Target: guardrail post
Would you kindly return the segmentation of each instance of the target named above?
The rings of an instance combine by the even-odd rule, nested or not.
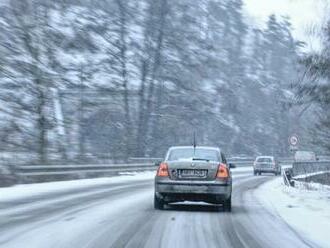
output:
[[[294,179],[293,181],[292,178],[292,169],[290,168],[286,169],[285,168],[283,175],[283,177],[285,185],[289,186],[290,187],[294,187],[295,185]]]

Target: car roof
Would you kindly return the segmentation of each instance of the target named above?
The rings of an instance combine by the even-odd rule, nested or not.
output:
[[[203,149],[214,150],[221,151],[219,147],[205,146],[196,146],[196,149]],[[193,148],[193,146],[173,146],[168,149],[170,150],[184,148]]]
[[[274,156],[257,156],[256,159],[263,158],[269,158],[274,159]]]

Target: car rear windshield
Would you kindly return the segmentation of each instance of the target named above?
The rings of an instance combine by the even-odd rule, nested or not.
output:
[[[220,156],[219,151],[213,149],[197,148],[195,149],[195,153],[193,148],[175,148],[177,149],[172,149],[169,154],[167,160],[171,161],[180,160],[190,159],[216,161],[220,161]]]
[[[257,162],[261,162],[268,163],[272,162],[272,159],[270,158],[257,158]]]

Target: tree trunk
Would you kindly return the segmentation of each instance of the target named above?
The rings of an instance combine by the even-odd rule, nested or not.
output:
[[[48,146],[47,137],[47,123],[45,110],[46,100],[46,96],[44,91],[40,85],[40,79],[36,79],[36,85],[38,85],[39,86],[38,91],[38,96],[36,109],[37,115],[37,121],[38,141],[38,145],[37,143],[38,148],[37,150],[39,158],[39,162],[42,163],[40,164],[47,163],[48,158],[47,155],[47,144]]]
[[[144,134],[145,104],[145,85],[146,77],[148,73],[148,65],[147,61],[143,60],[142,59],[141,74],[141,83],[138,95],[139,101],[139,113],[138,120],[137,137],[135,147],[136,147],[135,152],[135,156],[142,156],[143,154],[144,148],[143,137],[144,139]]]
[[[129,98],[129,94],[127,73],[127,46],[126,42],[127,30],[127,10],[124,5],[120,0],[116,0],[119,7],[120,17],[120,55],[121,73],[123,92],[124,115],[125,117],[125,136],[126,158],[127,160],[131,154],[131,136],[132,138],[131,125],[130,109]]]
[[[148,86],[147,98],[145,104],[144,110],[144,114],[140,115],[142,117],[140,120],[140,125],[141,129],[140,129],[138,134],[139,140],[138,138],[139,153],[140,157],[145,155],[145,143],[141,141],[148,139],[150,120],[151,115],[153,112],[154,102],[155,82],[157,75],[158,70],[161,64],[161,58],[163,46],[165,18],[167,13],[167,0],[162,0],[160,7],[161,13],[159,19],[158,35],[157,37],[156,46],[153,59],[152,69]]]

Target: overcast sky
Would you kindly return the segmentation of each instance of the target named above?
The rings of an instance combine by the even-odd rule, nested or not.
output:
[[[324,23],[327,3],[329,3],[329,0],[244,0],[246,10],[249,15],[253,18],[257,25],[261,25],[266,21],[268,16],[273,13],[277,15],[288,15],[291,19],[292,24],[294,29],[293,34],[296,39],[302,40],[308,43],[307,50],[318,50],[319,46],[319,39],[317,38],[317,34],[313,33],[311,27],[318,27]]]

